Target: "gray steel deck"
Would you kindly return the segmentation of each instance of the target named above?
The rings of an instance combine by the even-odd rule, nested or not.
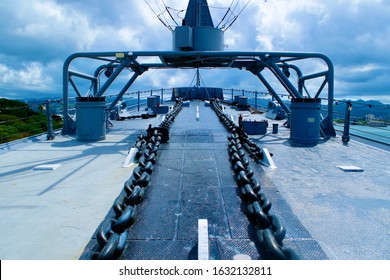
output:
[[[390,165],[390,152],[370,145],[351,140],[348,146],[343,145],[340,137],[335,138],[311,148],[293,148],[288,143],[288,129],[282,129],[280,134],[276,135],[270,134],[264,137],[258,137],[261,144],[269,148],[274,154],[274,159],[278,167],[275,171],[265,169],[267,176],[278,188],[280,192],[289,203],[295,214],[325,251],[330,259],[362,259],[367,260],[390,259]],[[364,172],[344,172],[337,166],[356,166],[362,168]]]
[[[377,260],[390,259],[390,191],[389,185],[390,173],[390,154],[388,147],[378,146],[376,142],[363,141],[351,136],[352,141],[346,146],[342,144],[341,135],[327,141],[323,141],[314,147],[293,147],[289,141],[289,129],[283,126],[284,121],[270,121],[267,135],[252,136],[256,143],[261,147],[267,147],[273,155],[273,160],[278,168],[273,170],[265,168],[262,178],[264,184],[271,181],[276,187],[289,204],[295,214],[312,236],[320,245],[330,259],[357,260]],[[362,168],[364,172],[344,172],[337,166],[356,166]],[[279,123],[279,134],[272,134],[272,123]],[[250,115],[250,119],[265,119],[262,115]],[[228,110],[228,114],[237,115],[236,111]]]
[[[146,129],[149,123],[158,124],[160,119],[117,122],[107,135],[107,140],[94,143],[81,143],[70,137],[59,136],[53,141],[47,141],[42,138],[0,154],[0,226],[2,230],[0,241],[0,259],[78,259],[99,224],[108,212],[124,183],[131,173],[130,169],[121,167],[129,147],[133,145],[140,131]],[[255,136],[260,146],[269,148],[278,167],[273,171],[250,162],[273,204],[272,210],[281,216],[287,227],[286,245],[296,248],[307,259],[390,259],[389,248],[390,193],[387,182],[390,174],[388,163],[390,153],[352,140],[348,147],[343,146],[339,137],[310,148],[291,147],[288,142],[288,130],[281,126],[277,135]],[[136,222],[130,229],[129,249],[122,258],[149,259],[186,259],[194,243],[198,218],[208,218],[213,257],[231,259],[235,254],[244,253],[256,259],[259,255],[250,238],[249,223],[240,209],[241,203],[237,195],[226,152],[226,132],[210,108],[205,108],[202,102],[195,102],[179,114],[171,128],[171,141],[161,149],[157,168],[153,174],[151,187],[146,192],[147,196],[140,206]],[[344,173],[337,165],[354,165],[364,168],[364,173]],[[33,167],[48,163],[62,165],[54,171],[33,171]],[[200,120],[195,120],[195,106],[200,108]],[[236,110],[226,110],[230,114],[237,116]],[[251,119],[263,117],[252,115]],[[93,241],[87,246],[93,246]]]
[[[1,230],[0,247],[0,259],[77,259],[90,239],[91,235],[107,213],[107,211],[123,185],[123,181],[128,178],[130,172],[128,168],[121,168],[129,148],[133,145],[140,130],[148,126],[140,120],[135,120],[132,124],[134,128],[123,130],[118,126],[109,133],[106,140],[92,143],[86,143],[78,142],[72,137],[58,135],[53,141],[46,141],[44,136],[1,146],[0,161],[0,226]],[[43,164],[62,164],[58,169],[51,171],[34,171],[33,168]]]
[[[220,123],[214,111],[209,107],[205,107],[204,102],[192,102],[190,107],[184,107],[175,120],[170,130],[170,142],[162,146],[156,170],[152,176],[151,186],[147,188],[147,197],[138,210],[137,222],[130,228],[127,248],[121,258],[126,259],[188,259],[190,251],[197,241],[197,233],[198,219],[207,219],[209,224],[209,234],[211,246],[211,259],[233,259],[237,255],[248,255],[254,260],[265,256],[258,252],[252,239],[254,232],[242,210],[243,205],[237,193],[237,186],[235,182],[228,158],[227,145],[227,131]],[[270,212],[277,213],[286,220],[287,235],[284,241],[285,245],[296,249],[304,259],[322,259],[327,258],[317,243],[303,227],[284,200],[272,184],[266,184],[264,190],[274,204]],[[93,250],[97,243],[94,238],[85,251]],[[196,121],[197,107],[201,117]],[[109,213],[110,218],[114,217],[114,213]]]

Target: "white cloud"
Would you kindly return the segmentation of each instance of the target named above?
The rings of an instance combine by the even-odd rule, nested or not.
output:
[[[87,19],[82,13],[70,10],[66,6],[62,6],[51,0],[42,0],[40,1],[35,1],[19,3],[15,12],[18,22],[17,26],[14,27],[15,37],[35,40],[39,39],[54,47],[62,48],[65,46],[75,46],[79,50],[88,50],[94,43],[99,32],[91,26]]]
[[[68,55],[77,52],[129,50],[171,50],[171,33],[160,22],[144,1],[138,1],[68,0],[1,0],[0,5],[0,15],[2,22],[0,29],[0,75],[1,90],[7,89],[15,91],[28,88],[59,93],[62,86],[62,64]],[[225,32],[225,44],[230,45],[227,50],[292,51],[322,52],[330,57],[335,64],[336,82],[335,90],[339,96],[357,95],[366,96],[372,95],[383,96],[390,93],[390,57],[388,51],[390,32],[390,5],[389,1],[373,0],[273,0],[263,1],[251,1],[234,25]],[[174,85],[187,86],[191,81],[193,71],[163,71],[152,74],[148,71],[138,79],[135,85],[162,87]],[[250,86],[262,88],[261,84],[248,73],[238,74],[234,71],[226,71],[222,76],[220,71],[205,71],[205,81],[216,86],[229,87]],[[220,0],[208,0],[215,25],[220,22],[232,1]],[[187,7],[187,1],[179,0],[164,0],[178,22],[185,13],[178,11]],[[158,14],[164,11],[163,1],[147,0]],[[236,0],[231,8],[238,4],[230,18],[239,13],[248,0]],[[173,23],[165,11],[162,19]],[[309,70],[316,70],[320,65],[309,65]],[[84,65],[77,65],[79,70],[83,70]]]
[[[6,65],[0,63],[0,86],[7,89],[7,85],[15,85],[12,87],[22,90],[39,90],[46,91],[51,88],[53,80],[50,76],[44,74],[44,70],[42,65],[37,62],[32,62],[27,64],[21,69],[14,69],[10,68]]]
[[[190,86],[194,74],[194,70],[189,70],[177,71],[170,69],[166,70],[150,70],[144,73],[141,77],[137,79],[136,86],[143,84],[150,86],[152,88],[168,88],[186,86]]]
[[[125,47],[135,49],[141,48],[140,41],[141,34],[146,21],[137,23],[132,21],[132,16],[126,13],[126,8],[116,19],[117,14],[106,14],[113,20],[109,20],[100,17],[100,13],[104,13],[105,7],[102,1],[95,1],[95,6],[76,7],[72,5],[71,1],[63,1],[62,5],[59,1],[49,0],[25,1],[16,0],[11,4],[5,5],[4,14],[11,14],[13,18],[13,23],[4,28],[8,40],[20,43],[31,42],[31,47],[35,50],[34,45],[39,45],[42,50],[52,54],[64,53],[64,55],[68,55],[74,52],[99,50],[103,48],[118,46],[117,48]],[[4,42],[10,54],[15,54],[15,50],[8,44]],[[124,23],[127,18],[129,26]]]

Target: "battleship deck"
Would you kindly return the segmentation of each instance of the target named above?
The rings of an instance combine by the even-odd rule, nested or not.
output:
[[[128,150],[134,143],[140,132],[145,130],[148,124],[158,125],[160,118],[147,120],[133,120],[117,122],[107,135],[106,140],[93,143],[81,143],[70,137],[58,136],[52,141],[39,140],[4,152],[0,156],[1,174],[0,182],[1,204],[0,212],[2,233],[0,255],[1,259],[78,259],[86,246],[87,252],[94,244],[93,233],[109,211],[114,200],[122,189],[124,181],[131,175],[131,169],[121,167]],[[389,152],[353,141],[344,147],[338,137],[310,148],[290,147],[288,140],[288,130],[280,125],[279,133],[253,137],[261,147],[267,147],[273,154],[277,169],[271,170],[251,162],[257,176],[273,204],[271,211],[280,215],[285,223],[287,232],[284,244],[297,250],[306,259],[390,259],[388,251],[390,243],[389,232],[390,192],[386,184],[390,174],[388,167]],[[128,249],[122,257],[132,259],[187,259],[190,250],[195,245],[197,219],[208,218],[212,257],[230,259],[239,254],[247,254],[254,260],[260,256],[251,240],[249,223],[242,211],[227,155],[227,132],[219,122],[214,112],[201,102],[193,102],[179,114],[170,129],[171,141],[163,145],[150,187],[146,193],[146,198],[140,206],[137,220],[129,231]],[[342,172],[337,165],[356,165],[363,168],[364,172]],[[37,171],[32,168],[42,164],[60,164],[55,171]],[[237,117],[239,112],[228,109],[227,113]],[[196,106],[200,108],[200,119],[196,120]],[[249,118],[262,118],[252,114]]]
[[[246,255],[253,259],[264,258],[264,254],[258,252],[253,241],[254,230],[249,224],[248,220],[242,210],[243,205],[237,191],[237,186],[229,162],[227,132],[219,121],[214,111],[203,102],[191,102],[190,107],[184,107],[171,126],[169,143],[162,145],[156,169],[152,176],[152,181],[146,192],[146,199],[137,210],[139,218],[129,230],[129,236],[126,249],[121,258],[126,259],[186,259],[191,258],[190,251],[196,244],[198,236],[198,219],[207,219],[210,244],[210,259],[234,259],[238,256]],[[276,187],[271,184],[265,184],[262,189],[274,204],[272,210],[286,220],[287,235],[284,241],[285,246],[293,248],[305,259],[322,259],[326,258],[317,242],[312,238],[292,212],[288,205],[280,195]],[[97,243],[94,238],[85,252],[92,250]],[[114,218],[114,214],[110,212],[109,217]],[[199,110],[199,120],[195,117]]]

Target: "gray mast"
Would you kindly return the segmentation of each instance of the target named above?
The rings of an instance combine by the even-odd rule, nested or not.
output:
[[[224,47],[224,33],[222,30],[215,28],[211,16],[208,5],[207,0],[190,0],[187,9],[185,17],[181,26],[176,27],[173,33],[173,50],[178,51],[223,51]]]
[[[207,2],[207,0],[190,0],[187,9],[185,17],[185,23],[187,26],[194,27],[198,26],[209,27],[213,28],[214,27],[213,23]]]

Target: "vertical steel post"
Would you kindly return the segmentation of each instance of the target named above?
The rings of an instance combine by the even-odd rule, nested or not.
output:
[[[349,142],[350,138],[349,130],[350,128],[350,116],[352,108],[352,104],[350,100],[346,102],[346,107],[344,125],[344,129],[342,137],[342,141],[345,145]]]
[[[47,140],[53,140],[55,137],[53,130],[52,120],[51,115],[50,100],[46,100],[46,106],[47,124]]]
[[[332,63],[329,59],[328,61],[328,65],[329,69],[327,78],[328,82],[328,126],[329,130],[327,134],[329,136],[336,136],[336,134],[333,127],[333,112],[334,92],[334,68]]]
[[[258,95],[257,91],[255,91],[255,108],[257,111],[257,99]]]
[[[297,73],[298,79],[298,92],[303,96],[304,81],[305,80],[301,81],[301,77],[303,76],[302,72],[299,67],[296,67],[298,66],[292,64],[288,64],[288,67],[292,69]]]
[[[97,96],[96,95],[99,89],[99,82],[98,77],[93,83],[93,96]]]
[[[94,73],[95,81],[94,79],[93,92],[93,96],[96,96],[99,90],[100,84],[100,76],[103,70],[106,69],[107,69],[107,65],[105,64],[98,67],[97,67]]]
[[[165,103],[164,102],[164,89],[161,89],[161,104]]]
[[[274,70],[275,71],[270,71],[274,73],[274,74],[285,88],[290,93],[296,98],[301,98],[303,97],[301,93],[298,92],[298,91],[286,76],[276,63],[272,62],[269,62],[270,69]]]
[[[69,56],[65,61],[63,67],[63,124],[62,135],[66,135],[71,133],[70,125],[69,106],[69,92],[68,94],[69,88],[69,66],[73,58],[73,56]]]
[[[137,92],[138,98],[138,111],[140,111],[140,91]]]

